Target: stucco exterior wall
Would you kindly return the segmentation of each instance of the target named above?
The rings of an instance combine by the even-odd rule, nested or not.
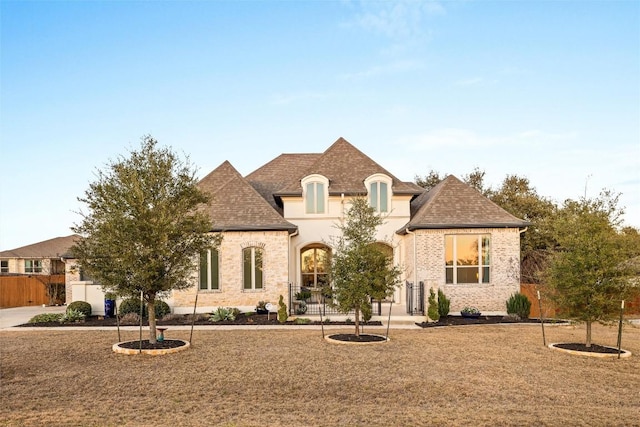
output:
[[[425,283],[425,294],[428,295],[428,288],[441,289],[451,301],[451,313],[458,312],[466,306],[474,306],[483,311],[506,312],[505,301],[514,293],[519,292],[520,280],[519,243],[520,235],[518,229],[468,229],[450,230],[416,230],[417,268],[417,281]],[[481,284],[446,284],[445,269],[445,238],[446,234],[490,234],[490,248],[491,266],[490,282]],[[406,264],[413,264],[411,248],[407,252]],[[407,235],[406,247],[410,247],[414,243],[407,241],[414,236]]]
[[[276,305],[281,294],[288,301],[288,231],[262,231],[246,232],[224,232],[222,241],[219,249],[220,289],[208,291],[198,290],[198,270],[194,271],[193,280],[194,286],[188,290],[180,291],[174,291],[171,298],[167,301],[175,313],[181,314],[193,312],[196,292],[198,292],[198,312],[206,312],[214,310],[218,307],[237,307],[243,310],[253,310],[259,301],[266,301]],[[263,272],[264,276],[264,289],[252,290],[243,290],[242,259],[242,249],[249,246],[258,246],[264,248]]]

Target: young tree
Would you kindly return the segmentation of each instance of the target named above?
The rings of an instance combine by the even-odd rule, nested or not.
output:
[[[554,234],[559,246],[551,256],[546,272],[547,281],[550,286],[551,298],[568,318],[586,323],[586,346],[590,347],[592,342],[591,325],[597,321],[604,323],[614,319],[620,308],[621,300],[630,298],[640,290],[631,278],[633,272],[629,261],[635,252],[622,234],[617,231],[622,210],[617,207],[618,196],[605,191],[597,199],[566,200],[553,223]]]
[[[351,207],[346,213],[345,221],[337,227],[343,234],[334,239],[334,251],[331,258],[330,273],[332,287],[328,292],[334,297],[336,302],[332,304],[341,312],[345,314],[355,309],[355,334],[359,337],[359,321],[361,311],[369,306],[371,299],[381,300],[392,295],[395,287],[399,285],[400,268],[392,264],[385,253],[376,244],[375,236],[377,227],[383,223],[383,219],[369,205],[365,198],[353,198],[351,202]]]
[[[190,278],[196,268],[197,254],[219,243],[219,238],[211,234],[212,226],[209,218],[200,207],[209,202],[209,197],[196,186],[195,172],[187,161],[183,162],[170,149],[157,147],[157,142],[149,136],[144,136],[139,151],[132,151],[128,158],[121,157],[107,165],[106,171],[97,171],[97,180],[90,185],[84,196],[77,199],[87,205],[88,213],[82,213],[82,223],[74,225],[73,230],[82,236],[73,248],[73,252],[81,266],[107,290],[122,296],[142,296],[148,307],[150,333],[149,342],[156,343],[155,299],[166,295],[172,290],[186,289],[193,285]]]

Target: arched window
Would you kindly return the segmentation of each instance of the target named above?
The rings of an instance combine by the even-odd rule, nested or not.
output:
[[[247,247],[243,249],[243,290],[256,290],[263,289],[263,249],[259,247],[255,247]]]
[[[310,214],[323,214],[327,212],[328,186],[328,182],[327,178],[321,175],[310,175],[302,179],[303,196],[305,205],[305,213]]]
[[[391,199],[391,188],[392,182],[390,178],[383,174],[375,174],[365,179],[365,185],[367,189],[370,207],[371,205],[377,213],[386,213],[390,211]]]
[[[311,245],[302,249],[301,254],[301,286],[308,287],[323,287],[328,281],[328,273],[330,258],[330,249],[326,246],[317,244],[319,245]]]

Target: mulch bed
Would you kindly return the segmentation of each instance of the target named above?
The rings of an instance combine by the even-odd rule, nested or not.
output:
[[[207,316],[198,315],[194,325],[280,325],[277,319],[277,314],[273,313],[268,315],[264,314],[249,314],[242,313],[236,317],[235,321],[229,321],[211,322]],[[100,327],[117,326],[116,318],[102,318],[102,316],[88,316],[84,321],[78,322],[67,322],[63,323],[55,322],[26,323],[17,326],[22,327]],[[188,326],[192,324],[192,315],[172,315],[167,320],[157,319],[156,326],[175,326],[179,325]],[[353,326],[355,322],[344,322],[332,321],[323,323],[326,325],[346,325]],[[367,322],[360,322],[366,326],[382,326],[382,322],[378,321],[371,321]],[[307,325],[320,325],[320,321],[312,321]],[[285,325],[302,325],[297,324],[292,321],[287,321]],[[143,318],[143,326],[148,326],[148,320]],[[134,325],[130,324],[125,325],[121,323],[120,326],[138,326],[139,324]]]
[[[477,318],[467,318],[460,316],[446,316],[440,319],[436,322],[426,322],[416,323],[416,325],[425,328],[434,327],[472,325],[493,324],[516,323],[535,323],[540,324],[540,319],[518,319],[514,317],[496,315],[498,316],[481,316]],[[562,321],[555,319],[545,319],[544,323],[557,323]]]
[[[555,347],[560,348],[567,350],[571,350],[583,352],[595,353],[614,354],[618,354],[618,349],[594,344],[588,347],[583,343],[559,343],[554,345]]]
[[[365,334],[361,334],[357,336],[354,334],[335,334],[330,336],[331,339],[340,341],[349,342],[360,343],[379,342],[383,342],[387,340],[384,336]]]
[[[119,347],[123,348],[132,349],[155,350],[160,349],[169,349],[181,347],[185,345],[185,341],[181,340],[169,340],[165,339],[164,341],[158,341],[152,345],[149,340],[135,341],[129,341],[120,343]]]

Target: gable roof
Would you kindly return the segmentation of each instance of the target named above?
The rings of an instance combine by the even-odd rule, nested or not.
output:
[[[319,174],[329,179],[329,186],[328,190],[330,195],[339,195],[343,194],[351,196],[366,194],[367,190],[364,185],[364,180],[373,174],[380,173],[387,175],[392,179],[392,190],[394,194],[419,195],[423,190],[414,184],[401,181],[355,147],[347,141],[341,137],[311,164],[297,175],[295,180],[291,180],[283,187],[275,192],[274,196],[300,196],[303,192],[299,181],[306,176],[314,174]]]
[[[212,197],[211,203],[203,208],[210,216],[213,223],[213,231],[268,230],[286,230],[292,233],[298,228],[285,220],[239,173],[229,162],[225,161],[200,181],[198,185],[202,190],[208,192]]]
[[[74,245],[76,240],[81,237],[78,235],[74,234],[68,236],[58,237],[29,245],[13,249],[0,252],[0,258],[51,258],[70,257],[69,252],[70,248]]]
[[[283,209],[274,196],[276,192],[303,174],[321,155],[320,153],[286,153],[281,155],[247,175],[245,178],[268,203],[282,215]]]
[[[474,188],[450,174],[431,190],[422,194],[411,203],[411,220],[399,233],[404,234],[406,230],[425,229],[460,228],[522,228],[531,224],[514,216],[484,196]]]

